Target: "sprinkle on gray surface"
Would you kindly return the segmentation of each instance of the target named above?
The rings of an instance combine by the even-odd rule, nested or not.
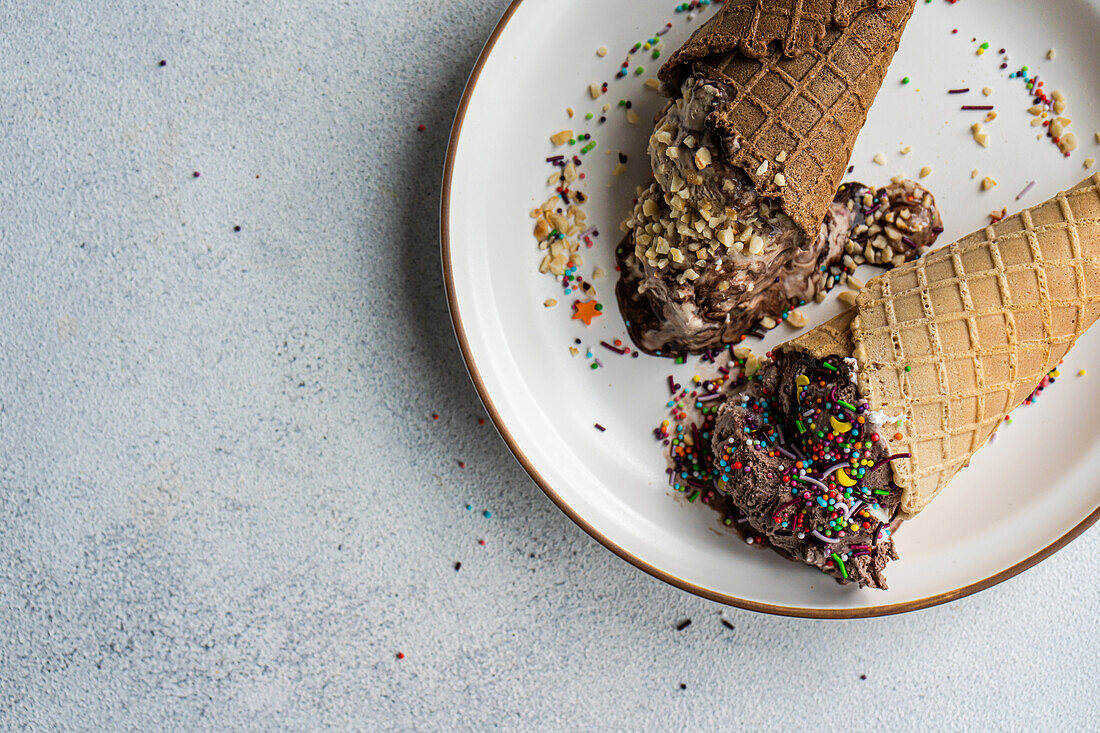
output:
[[[903,617],[842,623],[808,622],[727,610],[664,585],[621,562],[569,522],[526,477],[484,416],[453,341],[439,273],[436,215],[446,138],[466,75],[505,2],[241,2],[44,3],[0,3],[0,476],[0,728],[37,730],[422,729],[846,729],[853,709],[866,729],[1018,729],[1095,721],[1100,693],[1097,673],[1100,532],[1092,531],[1026,575],[960,603]]]

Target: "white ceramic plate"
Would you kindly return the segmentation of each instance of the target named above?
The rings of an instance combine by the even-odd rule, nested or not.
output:
[[[666,487],[663,456],[650,431],[665,416],[666,374],[688,380],[696,371],[692,360],[682,366],[655,357],[624,358],[596,348],[605,368],[592,371],[587,360],[568,351],[576,337],[594,349],[601,339],[627,338],[613,296],[613,250],[635,186],[649,175],[644,143],[660,97],[642,86],[661,62],[639,55],[645,74],[611,81],[628,48],[670,22],[662,62],[702,21],[674,13],[674,0],[516,0],[495,31],[470,78],[452,133],[443,196],[443,260],[454,323],[471,375],[494,421],[516,456],[551,499],[598,541],[647,572],[703,596],[754,610],[823,617],[895,613],[940,603],[986,588],[1031,566],[1070,541],[1100,516],[1100,411],[1082,408],[1100,398],[1100,329],[1093,329],[1068,356],[1061,379],[1034,406],[1023,407],[928,510],[897,534],[901,560],[888,567],[889,592],[842,587],[815,571],[744,544],[705,507],[685,502]],[[957,4],[920,2],[853,154],[854,178],[878,186],[899,172],[914,177],[925,164],[946,224],[943,244],[985,224],[990,210],[1035,204],[1084,178],[1083,159],[1100,153],[1093,133],[1100,128],[1100,49],[1100,0],[1063,0],[1057,8],[1022,0],[970,0]],[[584,275],[600,263],[612,276],[597,283],[605,314],[589,327],[569,318],[568,300],[551,277],[540,275],[529,210],[547,198],[549,135],[563,128],[590,130],[600,146],[585,157],[589,214],[603,235],[585,255]],[[1082,148],[1064,160],[1049,141],[1037,142],[1022,81],[1007,76],[1022,63],[1040,73],[1048,89],[1064,89]],[[959,111],[960,103],[995,103],[1000,118],[986,126],[993,141],[987,150],[974,143],[968,126],[985,113]],[[627,125],[624,110],[613,106],[604,125],[583,122],[584,113],[629,97],[643,123]],[[804,310],[814,325],[840,310],[835,299]],[[610,81],[610,93],[593,103],[586,90],[590,81]],[[626,175],[610,176],[617,157],[604,151],[624,151],[630,158]],[[984,194],[969,174],[976,168],[1000,184]],[[782,325],[758,348],[760,352],[794,333]],[[961,86],[975,89],[964,100],[945,91]],[[999,70],[1001,46],[1012,56],[1008,70]],[[1015,196],[1033,179],[1037,184],[1018,203]],[[889,158],[885,168],[871,161],[880,150]],[[563,301],[555,309],[542,306],[550,296]],[[1092,367],[1096,376],[1077,377],[1078,369]],[[985,56],[975,53],[982,40],[991,44]],[[594,52],[602,44],[611,50],[603,59]],[[995,91],[988,100],[978,91],[987,85]],[[566,119],[566,106],[577,109],[577,118]]]

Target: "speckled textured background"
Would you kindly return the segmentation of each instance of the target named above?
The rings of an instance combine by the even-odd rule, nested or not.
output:
[[[0,3],[0,573],[0,727],[14,729],[524,729],[845,728],[857,712],[867,728],[1023,729],[1042,724],[1093,726],[1100,710],[1099,533],[1095,529],[1026,575],[956,604],[902,617],[839,623],[774,618],[724,609],[661,584],[612,556],[570,523],[527,478],[483,416],[453,340],[439,271],[437,209],[446,138],[466,75],[506,2],[245,2],[41,3]]]

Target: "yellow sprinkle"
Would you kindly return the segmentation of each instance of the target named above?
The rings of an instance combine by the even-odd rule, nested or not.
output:
[[[1087,372],[1086,371],[1085,369],[1081,369],[1078,373],[1078,376],[1085,376]]]
[[[796,377],[796,387],[800,388],[805,387],[809,385],[809,378],[805,375],[801,374]]]
[[[843,468],[837,471],[836,474],[838,478],[838,482],[843,486],[847,487],[854,486],[857,482],[850,477]]]
[[[845,433],[851,430],[851,424],[837,420],[834,416],[830,416],[830,421],[834,432],[841,433]]]
[[[1059,377],[1060,375],[1060,371],[1058,370],[1054,370],[1049,374],[1054,377]]]

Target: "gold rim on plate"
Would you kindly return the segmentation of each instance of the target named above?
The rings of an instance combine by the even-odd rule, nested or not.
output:
[[[834,609],[803,608],[762,603],[717,592],[686,581],[645,562],[609,539],[576,512],[554,489],[529,460],[504,422],[491,397],[473,358],[457,303],[453,276],[449,235],[450,219],[450,197],[456,149],[469,103],[484,66],[498,39],[523,0],[512,0],[484,46],[468,79],[453,123],[449,140],[443,180],[440,223],[441,254],[449,309],[454,329],[466,367],[477,392],[496,428],[519,463],[552,502],[583,530],[611,552],[648,574],[681,589],[704,598],[742,609],[777,615],[819,619],[875,617],[903,613],[939,605],[985,590],[1034,566],[1070,543],[1100,518],[1100,506],[1063,536],[1031,556],[989,577],[954,590],[911,601],[889,605]]]

